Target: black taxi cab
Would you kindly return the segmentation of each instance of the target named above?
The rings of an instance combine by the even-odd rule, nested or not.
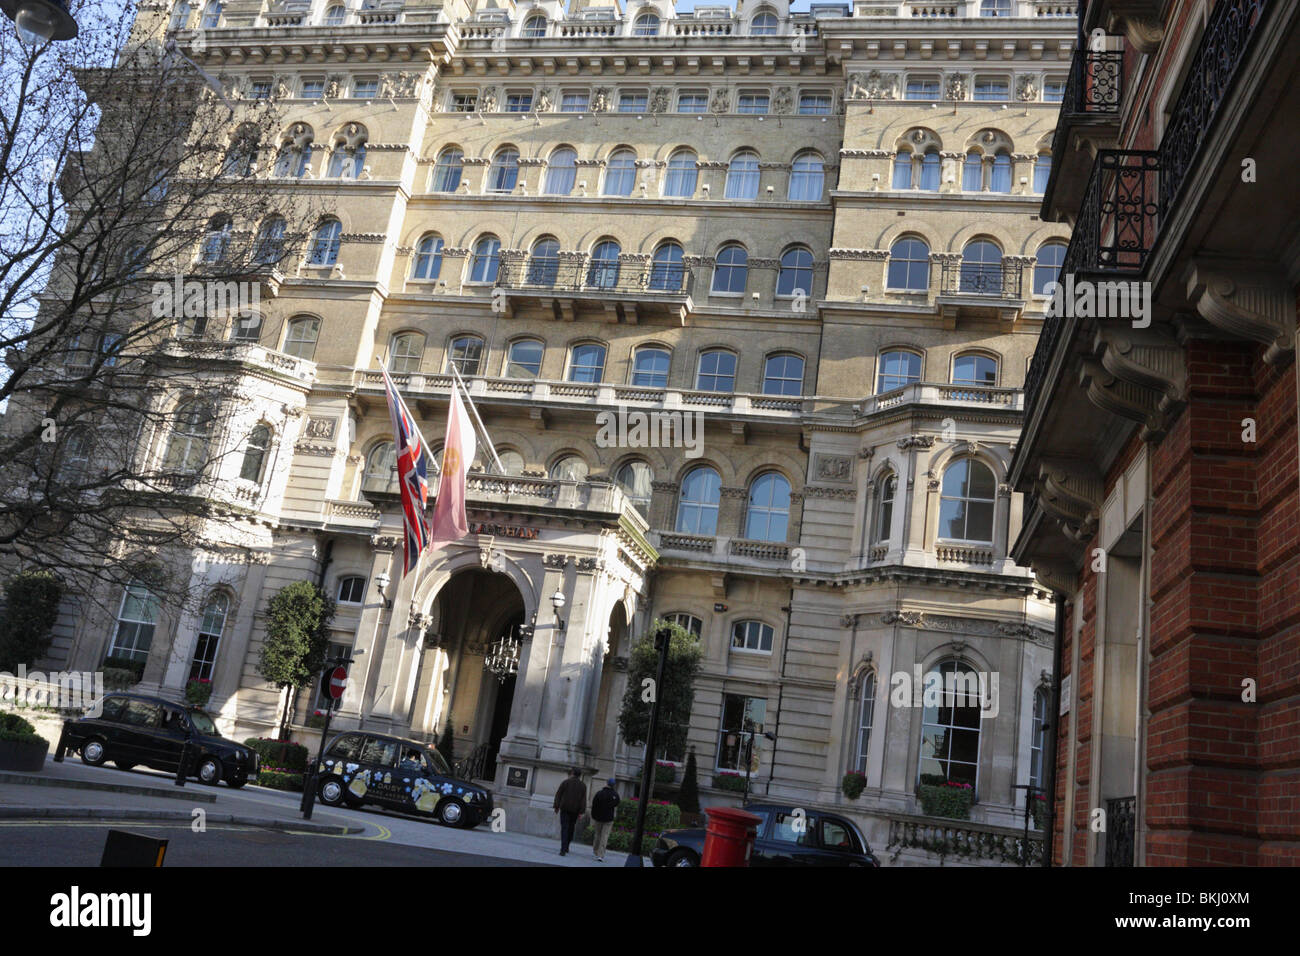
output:
[[[369,803],[400,812],[429,815],[446,825],[471,829],[491,816],[493,805],[492,792],[487,788],[456,778],[440,753],[414,741],[369,732],[353,731],[335,736],[324,753],[318,772],[318,795],[322,803],[331,806],[341,805],[357,808]]]

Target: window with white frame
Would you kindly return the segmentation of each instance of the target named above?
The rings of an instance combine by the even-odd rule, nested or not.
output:
[[[1044,782],[1043,763],[1047,739],[1049,706],[1050,696],[1046,688],[1039,687],[1034,694],[1031,734],[1031,751],[1029,784],[1041,790]]]
[[[686,276],[682,246],[675,242],[667,241],[660,244],[653,254],[648,286],[651,291],[672,292],[682,292]]]
[[[1005,77],[977,76],[974,83],[974,93],[973,97],[974,101],[996,102],[1007,101],[1009,97],[1009,80]]]
[[[115,629],[105,658],[120,658],[143,664],[147,661],[161,601],[140,578],[133,578],[124,589],[115,624]]]
[[[229,609],[229,599],[224,593],[218,593],[213,595],[202,610],[196,644],[188,679],[211,681],[219,647]]]
[[[892,520],[897,493],[898,481],[897,476],[891,473],[882,477],[877,484],[877,512],[873,539],[876,543],[885,544],[889,542],[892,532]]]
[[[533,102],[533,93],[530,91],[509,91],[506,96],[506,107],[505,112],[510,113],[526,113],[531,111]]]
[[[685,612],[673,612],[663,616],[664,621],[681,627],[689,632],[698,639],[702,636],[702,620],[698,617]]]
[[[378,79],[375,77],[358,77],[353,80],[352,89],[352,98],[363,100],[372,100],[376,98],[378,94]]]
[[[778,30],[778,19],[773,13],[763,12],[754,17],[750,24],[750,36],[763,36],[776,35]]]
[[[824,164],[821,156],[814,152],[804,152],[795,157],[792,167],[787,198],[792,201],[818,201],[822,199],[824,184]]]
[[[201,470],[207,462],[208,450],[215,419],[211,405],[204,399],[193,399],[179,406],[173,415],[173,424],[164,460],[164,466],[167,470],[187,474],[194,474]]]
[[[926,291],[929,287],[930,249],[923,240],[913,237],[904,237],[894,242],[891,246],[886,286],[890,289],[912,291]]]
[[[367,456],[362,483],[362,492],[390,494],[397,493],[396,452],[394,442],[384,441],[375,445]]]
[[[1047,242],[1040,246],[1037,251],[1033,274],[1033,290],[1035,295],[1047,295],[1049,286],[1058,280],[1065,256],[1067,248],[1066,244],[1062,242]]]
[[[661,20],[655,13],[641,13],[635,20],[633,27],[633,35],[641,37],[652,37],[659,36]]]
[[[363,576],[346,576],[339,579],[337,594],[337,602],[341,604],[353,604],[358,605],[363,603],[367,579]]]
[[[712,292],[724,294],[741,294],[745,291],[747,279],[748,259],[747,251],[739,244],[729,244],[721,249],[716,258],[713,271]]]
[[[743,91],[739,94],[736,112],[742,114],[765,114],[769,113],[770,94],[764,91]]]
[[[941,486],[938,534],[942,539],[991,543],[993,538],[996,491],[996,483],[992,470],[977,459],[963,458],[951,463],[944,473]]]
[[[752,620],[736,621],[732,628],[731,650],[770,654],[773,648],[774,628],[760,621]]]
[[[290,320],[286,333],[283,349],[284,353],[306,360],[311,360],[314,354],[320,327],[320,320],[312,317],[301,317]]]
[[[560,458],[550,467],[550,478],[557,480],[580,482],[585,482],[589,474],[589,467],[587,463],[580,455],[565,455]]]
[[[566,146],[553,149],[547,162],[543,188],[543,194],[565,196],[570,195],[576,183],[576,150]]]
[[[638,91],[622,91],[619,96],[617,112],[622,113],[643,114],[647,111],[648,95],[646,91],[640,90]]]
[[[655,388],[663,388],[667,386],[671,358],[671,354],[667,349],[656,346],[645,346],[637,349],[634,355],[632,379],[631,384],[635,386]]]
[[[652,493],[653,472],[649,464],[641,460],[632,460],[623,464],[616,474],[616,482],[627,498],[644,516],[648,516]]]
[[[271,441],[271,430],[266,424],[258,423],[250,432],[244,446],[240,472],[241,479],[256,483],[261,483],[265,464]]]
[[[442,253],[444,242],[441,236],[430,234],[421,238],[417,245],[412,267],[412,279],[419,280],[433,280],[439,277],[442,263]]]
[[[462,335],[454,338],[451,343],[449,354],[450,361],[460,375],[464,377],[478,376],[481,372],[484,349],[484,339],[471,335]]]
[[[830,115],[832,108],[832,95],[828,92],[815,91],[801,93],[799,98],[798,113],[802,115]]]
[[[518,181],[519,159],[519,151],[512,147],[501,148],[494,156],[488,171],[486,188],[488,193],[511,193],[515,188]]]
[[[495,236],[484,236],[477,241],[471,259],[470,281],[476,283],[492,283],[496,281],[500,259],[500,240]]]
[[[387,366],[391,374],[409,374],[418,372],[424,348],[425,337],[421,333],[405,332],[393,336],[390,342]]]
[[[606,165],[603,194],[609,196],[631,196],[635,184],[636,170],[636,154],[629,149],[618,149],[611,154]]]
[[[921,374],[921,356],[914,352],[902,350],[892,350],[881,353],[878,364],[877,393],[884,393],[920,380]]]
[[[728,166],[724,189],[724,194],[726,199],[753,200],[758,194],[760,173],[758,155],[751,151],[740,151],[733,156]]]
[[[813,259],[811,251],[805,247],[796,246],[782,252],[775,294],[781,297],[793,297],[801,294],[805,297],[811,295],[812,287]]]
[[[316,230],[313,239],[309,264],[315,266],[331,266],[336,264],[341,245],[341,237],[342,225],[339,220],[330,218],[322,221]]]
[[[520,339],[511,343],[508,352],[506,377],[526,379],[539,376],[544,349],[543,342],[533,339]]]
[[[952,384],[971,386],[997,386],[998,364],[997,359],[987,355],[976,353],[967,353],[956,356],[953,363]]]
[[[538,14],[529,17],[525,20],[522,30],[522,37],[529,39],[540,38],[546,36],[547,26],[547,18],[543,15]]]
[[[430,191],[434,192],[449,193],[455,192],[461,182],[463,170],[463,152],[457,148],[446,148],[438,155],[430,180]]]
[[[909,77],[906,82],[904,98],[907,100],[934,101],[940,100],[940,81],[938,77]]]
[[[790,485],[788,480],[780,473],[770,472],[759,477],[751,484],[746,512],[745,538],[749,540],[777,542],[787,541],[790,506]]]
[[[586,91],[564,91],[561,97],[560,112],[567,113],[584,113],[588,111],[589,107],[590,94]]]
[[[934,671],[943,685],[937,702],[927,703],[923,708],[918,774],[939,777],[951,782],[977,787],[981,716],[977,673],[963,663],[950,660],[942,662]]]
[[[724,392],[734,391],[737,360],[735,352],[724,349],[713,349],[701,352],[697,372],[696,389],[703,391]]]
[[[716,535],[721,480],[717,471],[708,466],[700,466],[691,470],[681,482],[675,530],[682,533],[709,536]]]
[[[677,113],[705,113],[708,109],[708,93],[700,90],[688,90],[679,93],[677,101]]]
[[[717,754],[717,769],[753,773],[755,738],[763,733],[766,710],[766,699],[725,693],[723,700],[723,709]]]
[[[776,353],[766,357],[764,368],[763,394],[776,395],[797,396],[802,394],[804,367],[804,358],[792,353]]]
[[[569,382],[590,383],[598,383],[602,381],[606,354],[605,346],[594,343],[575,345],[571,351],[568,378]]]
[[[859,699],[857,711],[856,749],[854,767],[859,773],[866,774],[876,698],[876,676],[874,671],[869,670],[862,676],[859,687]]]
[[[694,196],[697,183],[697,154],[690,149],[681,149],[672,153],[668,162],[664,184],[664,196],[676,198],[689,198]]]

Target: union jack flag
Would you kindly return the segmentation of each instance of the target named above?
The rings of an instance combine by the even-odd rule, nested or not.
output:
[[[429,530],[425,515],[429,490],[427,478],[427,445],[389,374],[387,368],[381,363],[387,399],[395,437],[397,474],[404,520],[404,574],[409,573],[416,565],[422,552],[429,544]]]

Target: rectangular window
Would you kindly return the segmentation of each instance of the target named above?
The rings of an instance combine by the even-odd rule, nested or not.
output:
[[[378,92],[378,81],[374,78],[359,78],[354,81],[353,88],[353,97],[357,99],[372,99],[376,97]]]
[[[519,92],[507,94],[506,112],[513,113],[524,113],[529,112],[532,108],[532,101],[533,97],[531,92]]]
[[[302,87],[301,97],[305,99],[319,99],[323,97],[324,89],[325,84],[323,80],[303,80]]]
[[[645,113],[647,106],[647,94],[643,92],[625,92],[620,94],[618,112],[623,113]]]
[[[940,84],[938,78],[909,78],[906,85],[905,100],[937,101],[940,97]]]
[[[832,99],[830,93],[805,93],[800,96],[798,113],[802,115],[830,115],[832,108]]]
[[[684,113],[703,113],[707,111],[708,105],[708,98],[706,93],[702,91],[685,91],[679,94],[677,102],[677,112]]]
[[[1005,101],[1009,99],[1009,82],[1006,78],[983,77],[977,77],[974,86],[974,101]]]
[[[587,111],[589,107],[589,94],[586,92],[564,92],[562,96],[560,107],[560,112],[575,113],[582,113]]]
[[[738,695],[724,694],[722,722],[719,739],[717,763],[718,769],[738,771],[745,773],[753,773],[755,739],[762,736],[767,700]]]
[[[453,92],[452,97],[450,112],[458,112],[463,113],[474,112],[477,108],[477,92],[472,92],[463,91],[461,92]]]
[[[743,114],[767,114],[769,107],[769,95],[765,93],[752,92],[746,93],[742,92],[739,97],[737,108],[737,112]]]
[[[1061,79],[1049,79],[1044,82],[1043,91],[1043,98],[1044,102],[1053,103],[1063,103],[1065,87],[1065,80]]]
[[[272,81],[269,79],[255,79],[251,81],[250,92],[250,98],[256,100],[269,99],[272,91]]]

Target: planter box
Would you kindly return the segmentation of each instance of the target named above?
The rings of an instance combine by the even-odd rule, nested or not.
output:
[[[38,743],[19,741],[0,740],[0,770],[28,772],[38,772],[43,770],[50,743],[41,737]]]
[[[973,797],[973,790],[953,787],[922,784],[917,787],[917,795],[920,801],[923,813],[927,816],[963,820],[968,820]]]

